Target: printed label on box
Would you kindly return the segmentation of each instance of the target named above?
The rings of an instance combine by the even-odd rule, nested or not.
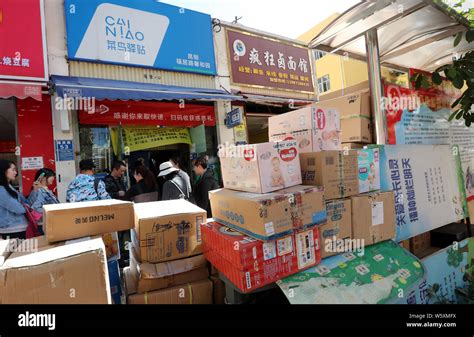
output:
[[[315,263],[315,253],[314,242],[313,231],[309,230],[296,235],[297,247],[298,265],[299,269],[303,269],[307,266]]]
[[[245,275],[246,277],[246,281],[247,289],[250,289],[252,286],[250,272],[246,272]]]
[[[276,249],[275,242],[267,242],[269,243],[264,243],[263,245],[264,261],[266,261],[272,259],[276,257]]]
[[[273,222],[270,222],[265,224],[265,231],[268,237],[269,236],[273,235],[275,234],[274,225],[273,227]]]
[[[282,256],[293,252],[293,248],[292,239],[291,237],[286,237],[288,238],[285,238],[278,240],[277,241],[278,256]]]
[[[383,224],[384,220],[384,215],[383,202],[373,202],[372,205],[372,226],[375,226]]]

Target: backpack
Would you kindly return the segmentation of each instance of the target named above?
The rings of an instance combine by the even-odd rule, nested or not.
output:
[[[180,194],[180,199],[183,199],[189,201],[190,199],[190,194],[188,190],[186,194],[183,191],[176,182],[172,181],[174,180],[172,179],[169,181],[180,191],[181,195]],[[180,178],[183,180],[181,177]]]

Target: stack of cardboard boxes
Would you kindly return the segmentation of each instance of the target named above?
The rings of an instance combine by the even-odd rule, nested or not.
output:
[[[102,235],[132,228],[133,224],[133,204],[129,202],[109,200],[68,204],[49,205],[44,207],[45,236],[34,238],[20,242],[16,240],[2,240],[1,250],[2,262],[0,268],[0,301],[4,304],[108,304],[112,304],[110,272],[107,262],[107,256]],[[111,270],[113,274],[117,277],[118,270]]]
[[[207,262],[202,254],[200,225],[206,221],[207,216],[206,211],[184,200],[165,201],[135,204],[135,225],[132,231],[132,244],[130,248],[130,267],[124,268],[125,277],[129,304],[213,304],[213,283],[209,278],[209,272]]]
[[[214,220],[201,226],[204,246],[204,254],[214,267],[241,291],[246,293],[320,263],[320,250],[318,225],[326,221],[323,190],[313,186],[302,186],[298,143],[294,140],[233,147],[232,153],[220,152],[224,189],[211,191],[209,195]]]

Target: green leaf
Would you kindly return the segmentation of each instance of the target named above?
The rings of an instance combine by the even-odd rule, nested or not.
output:
[[[464,96],[461,96],[452,103],[451,108],[455,108],[459,103],[463,97]]]
[[[442,84],[442,79],[441,75],[438,72],[434,72],[432,75],[432,80],[434,84],[438,85]]]
[[[454,42],[454,47],[456,47],[460,42],[462,38],[463,34],[463,32],[458,32],[456,35]]]
[[[465,122],[466,127],[470,127],[471,125],[471,121],[466,119]]]
[[[453,81],[457,74],[457,70],[455,68],[451,67],[447,70],[447,73],[445,69],[445,72],[446,76],[449,80]]]
[[[433,286],[432,286],[435,293],[439,291],[440,287],[441,286],[437,283],[434,283]]]
[[[459,110],[453,112],[452,113],[449,117],[448,120],[449,122],[452,121],[458,112]]]
[[[459,72],[458,72],[456,76],[452,82],[454,87],[458,89],[461,89],[464,85],[464,80],[462,76],[461,76]]]
[[[440,67],[435,70],[434,72],[438,73],[442,71],[443,71],[449,67],[449,65],[444,65]]]
[[[456,116],[456,119],[459,120],[463,115],[463,110],[459,110]]]
[[[420,88],[422,84],[423,79],[423,75],[419,74],[416,79],[415,83],[415,87],[416,89],[420,89]]]
[[[474,30],[469,30],[468,32],[467,30],[465,37],[467,42],[469,42],[469,43],[474,41]]]

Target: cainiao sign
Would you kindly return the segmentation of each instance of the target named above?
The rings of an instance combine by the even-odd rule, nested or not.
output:
[[[66,0],[65,4],[69,59],[72,59],[139,66],[178,71],[202,73],[211,75],[215,75],[215,61],[211,19],[209,15],[149,0],[132,1],[118,0],[105,1],[101,0]]]

